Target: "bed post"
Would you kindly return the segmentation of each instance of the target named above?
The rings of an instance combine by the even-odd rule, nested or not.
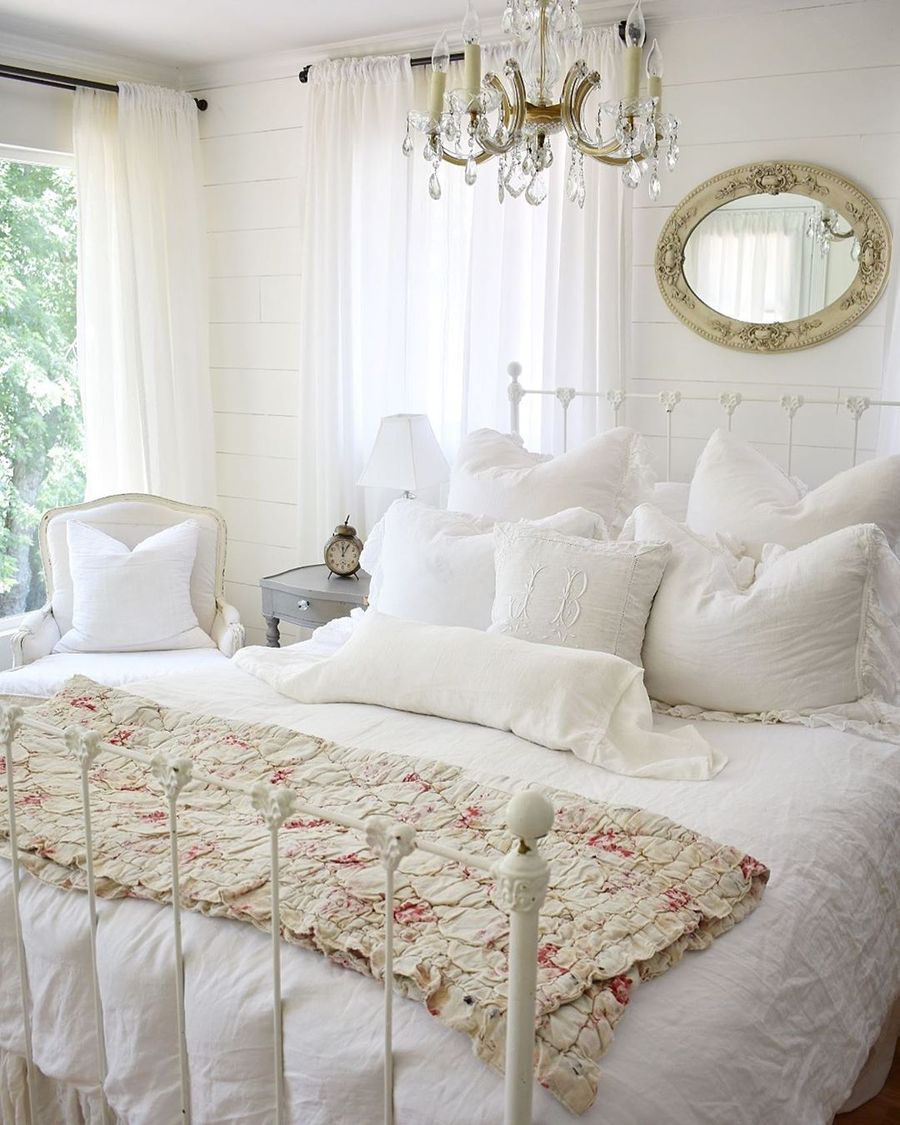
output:
[[[522,372],[522,365],[516,361],[509,363],[507,370],[510,380],[507,391],[510,407],[510,433],[518,436],[520,432],[519,405],[526,392],[519,383],[519,379]]]
[[[25,953],[19,902],[20,885],[21,881],[16,816],[13,769],[13,743],[21,720],[22,708],[16,705],[0,706],[0,747],[3,751],[2,763],[6,774],[8,825],[13,891],[13,915],[22,1008],[27,1083],[26,1092],[25,1117],[26,1125],[38,1125],[36,1117],[38,1110],[35,1088],[30,1002]]]
[[[508,804],[506,815],[507,827],[516,839],[511,850],[495,867],[497,903],[510,914],[510,930],[505,1075],[505,1125],[528,1125],[532,1119],[532,1098],[534,1079],[534,1044],[539,912],[544,900],[549,878],[549,866],[538,850],[536,841],[550,832],[554,816],[553,806],[546,796],[535,790],[525,790],[515,795]]]

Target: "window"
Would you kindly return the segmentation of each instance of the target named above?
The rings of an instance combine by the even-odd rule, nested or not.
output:
[[[36,533],[41,515],[47,508],[83,500],[82,425],[75,359],[76,317],[76,216],[74,176],[68,168],[0,159],[0,619],[40,606],[46,598]]]

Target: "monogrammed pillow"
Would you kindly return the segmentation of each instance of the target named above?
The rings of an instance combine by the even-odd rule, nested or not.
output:
[[[759,559],[764,543],[779,544],[790,548],[797,547],[844,527],[865,523],[878,524],[895,551],[900,545],[900,455],[867,461],[836,475],[816,489],[804,493],[797,483],[754,447],[721,429],[712,434],[699,460],[691,483],[686,522],[689,529],[708,537],[723,532],[743,542],[750,554]]]
[[[490,630],[534,642],[607,652],[639,665],[646,622],[671,550],[669,543],[596,541],[525,525],[501,524],[494,530],[496,586]]]
[[[494,596],[494,543],[492,534],[495,521],[489,518],[433,508],[417,500],[403,499],[394,502],[367,540],[361,562],[372,577],[368,604],[383,614],[434,624],[463,626],[484,630],[489,627]],[[606,530],[602,518],[584,509],[574,507],[538,522],[542,526],[588,537],[605,536]]]

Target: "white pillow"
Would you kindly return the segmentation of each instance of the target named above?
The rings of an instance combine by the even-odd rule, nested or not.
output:
[[[638,666],[648,614],[672,548],[667,543],[599,542],[521,524],[501,524],[494,530],[496,589],[490,630],[531,641],[612,653]]]
[[[577,505],[600,515],[615,536],[634,506],[647,497],[652,481],[641,437],[630,429],[620,427],[601,434],[577,448],[551,459],[525,450],[518,438],[484,428],[471,434],[462,443],[451,475],[448,508],[505,520],[538,519]]]
[[[814,710],[869,697],[887,702],[895,700],[900,659],[900,561],[891,551],[882,532],[872,524],[847,527],[791,551],[779,546],[765,546],[761,564],[733,555],[724,544],[707,541],[676,524],[650,505],[641,505],[632,516],[636,540],[669,539],[673,549],[647,622],[643,652],[646,686],[651,697],[669,704],[690,704],[709,710],[745,713]]]
[[[647,501],[653,504],[677,523],[684,523],[686,519],[691,483],[663,481],[655,484],[653,488],[652,495]]]
[[[535,644],[482,631],[409,622],[379,614],[369,608],[345,645],[334,656],[312,663],[300,651],[244,648],[233,659],[241,669],[266,681],[278,691],[304,703],[364,703],[511,731],[521,738],[553,750],[569,750],[584,761],[630,776],[703,780],[716,774],[727,761],[691,726],[663,733],[652,730],[652,716],[640,669],[610,654]]]
[[[200,628],[191,601],[190,580],[198,545],[199,527],[195,520],[188,520],[149,536],[132,549],[96,528],[73,519],[66,524],[69,564],[73,587],[72,628],[65,633],[53,650],[60,652],[119,652],[214,647],[211,638]]]
[[[691,483],[686,524],[693,530],[706,537],[722,532],[739,538],[754,557],[760,558],[763,543],[777,543],[792,549],[841,528],[864,523],[878,524],[895,550],[900,546],[900,456],[871,460],[836,475],[820,487],[806,493],[778,467],[749,444],[722,430],[714,432],[700,457]]]
[[[464,626],[484,630],[490,626],[495,587],[493,529],[495,520],[434,508],[416,500],[402,499],[395,501],[369,537],[360,564],[372,575],[368,603],[378,611],[398,617],[435,624]],[[605,535],[604,521],[593,513],[576,507],[539,522],[539,526],[551,528],[590,538]]]

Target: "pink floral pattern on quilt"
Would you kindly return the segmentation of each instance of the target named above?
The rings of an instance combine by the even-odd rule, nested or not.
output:
[[[770,873],[762,862],[645,810],[594,803],[562,791],[547,790],[557,810],[554,830],[541,847],[551,866],[550,888],[541,918],[535,1078],[576,1114],[585,1111],[596,1098],[602,1056],[639,984],[668,970],[688,950],[702,950],[756,907]],[[118,746],[190,756],[200,769],[250,785],[262,779],[292,786],[311,804],[363,816],[387,814],[450,846],[499,859],[511,842],[501,823],[509,793],[477,783],[457,768],[434,762],[348,749],[293,730],[182,713],[79,677],[29,715],[61,728],[78,723]],[[491,876],[417,851],[403,862],[396,876],[396,987],[449,1026],[470,1036],[477,1056],[500,1071],[503,1065],[508,927],[506,915],[493,903]],[[383,975],[383,871],[357,834],[315,817],[296,817],[282,834],[282,928],[285,941],[316,949],[338,964],[380,979]],[[184,905],[207,914],[240,919],[264,930],[270,929],[268,834],[247,798],[194,783],[180,795],[177,814]],[[147,768],[102,751],[92,771],[92,820],[98,893],[171,902],[167,819],[159,787]],[[16,804],[23,861],[34,876],[65,889],[83,889],[85,863],[78,766],[58,738],[23,728],[14,747]],[[0,835],[9,836],[4,813]]]

